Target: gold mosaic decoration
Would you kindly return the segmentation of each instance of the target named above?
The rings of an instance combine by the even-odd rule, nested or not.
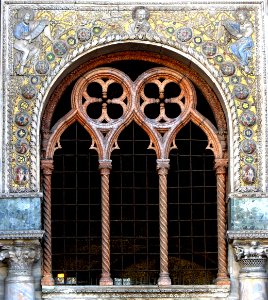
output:
[[[134,40],[155,41],[176,48],[195,58],[202,58],[201,63],[217,71],[224,83],[226,93],[230,95],[235,106],[231,109],[236,116],[239,141],[238,154],[240,158],[240,165],[238,169],[240,190],[257,191],[260,183],[258,167],[258,144],[259,118],[256,105],[256,100],[258,96],[255,72],[256,66],[256,27],[255,10],[209,11],[202,10],[160,11],[150,11],[146,8],[139,7],[128,11],[109,11],[105,10],[91,11],[46,10],[34,11],[29,8],[14,10],[13,43],[14,50],[13,81],[12,85],[20,84],[20,89],[12,99],[11,113],[13,122],[10,127],[12,132],[11,143],[12,144],[10,157],[11,167],[10,186],[14,192],[39,190],[36,186],[36,169],[33,163],[36,159],[31,152],[32,147],[36,147],[37,143],[36,139],[32,133],[37,129],[39,110],[41,106],[42,98],[51,81],[67,63],[96,45],[125,40]],[[24,43],[24,50],[18,49],[23,46],[19,37],[19,31],[27,30],[26,35],[32,32],[32,38]],[[21,25],[28,11],[29,16],[27,22],[35,29],[26,29]],[[246,49],[239,57],[236,52],[239,48],[238,42],[243,43]],[[27,57],[23,57],[27,48],[30,52]],[[18,31],[16,38],[15,27]]]

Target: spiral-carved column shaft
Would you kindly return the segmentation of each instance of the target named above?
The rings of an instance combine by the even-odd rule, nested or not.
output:
[[[52,275],[52,262],[51,239],[51,176],[54,168],[52,159],[45,159],[41,161],[41,167],[43,174],[43,192],[44,196],[43,207],[43,216],[44,232],[45,230],[44,237],[43,262],[43,275],[41,283],[43,285],[50,285],[48,286],[54,285],[54,281]]]
[[[100,285],[113,285],[113,282],[110,276],[110,224],[109,191],[109,179],[110,171],[112,167],[111,160],[102,160],[98,162],[101,175],[101,190],[102,212],[102,272],[100,281]]]
[[[168,267],[168,237],[167,214],[167,177],[169,166],[169,159],[157,159],[157,168],[159,176],[159,206],[160,240],[160,272],[158,281],[158,285],[164,286],[171,285],[171,280],[169,276]]]
[[[226,172],[228,163],[227,159],[215,159],[215,166],[217,181],[217,215],[218,237],[218,265],[217,284],[222,285],[227,284],[231,284],[227,274],[227,258],[226,251],[227,253],[226,244],[226,204],[225,200],[226,188]]]

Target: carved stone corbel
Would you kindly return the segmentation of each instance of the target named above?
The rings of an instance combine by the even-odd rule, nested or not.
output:
[[[35,298],[34,279],[32,275],[32,269],[33,263],[40,259],[40,247],[39,242],[28,242],[16,241],[10,245],[2,245],[0,252],[0,261],[7,261],[8,265],[8,275],[5,280],[5,287],[4,300],[15,300],[19,299],[34,300]]]

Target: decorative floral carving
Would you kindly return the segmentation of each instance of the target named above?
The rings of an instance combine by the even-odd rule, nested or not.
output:
[[[8,260],[9,267],[8,272],[12,274],[12,276],[28,275],[31,276],[32,270],[32,263],[40,259],[40,248],[38,245],[21,243],[18,242],[13,245],[5,245],[1,247],[0,256],[0,261]]]

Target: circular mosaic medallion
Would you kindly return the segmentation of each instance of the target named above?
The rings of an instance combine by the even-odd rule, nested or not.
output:
[[[241,124],[245,126],[249,126],[249,127],[254,125],[256,122],[256,116],[253,112],[249,111],[245,111],[245,112],[241,114],[240,119]]]
[[[49,65],[47,61],[43,60],[42,61],[38,61],[35,66],[35,70],[37,73],[42,75],[47,74],[47,73],[49,70]]]
[[[26,113],[21,112],[23,113],[18,113],[15,117],[15,123],[19,126],[25,126],[29,123],[30,119],[29,115]]]
[[[256,148],[256,143],[252,140],[247,139],[243,141],[241,145],[241,147],[244,153],[249,154],[253,154],[255,152]]]
[[[252,137],[253,133],[253,132],[250,128],[246,128],[248,129],[245,129],[243,133],[245,137],[250,138]]]
[[[23,138],[27,135],[27,131],[24,129],[20,129],[17,131],[17,135],[19,138]]]
[[[17,184],[21,185],[25,185],[28,182],[29,178],[29,172],[27,167],[25,166],[19,166],[14,169],[14,180]]]
[[[88,42],[86,41],[90,40],[91,36],[91,30],[87,28],[81,28],[77,30],[77,39],[81,42]]]
[[[20,111],[24,111],[29,109],[30,106],[29,101],[25,100],[21,100],[18,104],[18,107]]]
[[[184,28],[180,28],[177,32],[177,39],[181,42],[188,42],[192,37],[192,29],[187,27],[182,27]]]
[[[255,160],[253,156],[249,155],[247,156],[245,156],[244,161],[244,162],[248,164],[252,164]]]
[[[67,53],[68,49],[68,47],[65,41],[58,41],[53,44],[53,50],[56,56],[61,57],[62,57]]]
[[[237,76],[235,75],[231,77],[230,81],[232,84],[236,84],[240,83],[240,78]]]
[[[203,42],[202,37],[198,36],[196,37],[194,37],[194,42],[198,45],[202,43]]]
[[[222,55],[216,55],[218,56],[214,56],[216,57],[214,58],[217,63],[221,63],[225,60],[224,59]]]
[[[217,52],[217,45],[215,43],[211,42],[207,42],[202,45],[202,50],[205,55],[209,57],[210,57],[214,56]]]
[[[22,139],[18,140],[15,146],[15,148],[17,152],[17,153],[21,154],[25,154],[27,152],[28,148],[28,146],[29,146],[27,141],[25,140],[20,140]]]
[[[223,62],[225,63],[222,63],[220,68],[223,75],[226,76],[232,76],[235,72],[235,65],[233,63],[227,62]]]
[[[55,56],[54,53],[51,52],[47,54],[46,57],[48,61],[49,62],[53,62],[55,60]]]
[[[21,165],[21,164],[25,164],[26,162],[26,157],[21,155],[20,154],[17,158],[17,163]]]
[[[70,47],[74,47],[76,44],[77,43],[76,38],[72,37],[68,37],[67,39],[67,43]]]
[[[173,34],[175,30],[173,27],[167,27],[166,30],[169,34]],[[94,28],[92,29],[94,30]],[[94,32],[95,31],[93,31],[93,32]]]
[[[33,85],[37,85],[39,82],[39,77],[37,76],[32,76],[30,79],[30,80]]]
[[[250,104],[247,102],[243,102],[241,106],[243,110],[246,110],[250,108]]]
[[[28,84],[23,86],[22,85],[21,92],[22,96],[26,99],[29,100],[33,99],[36,95],[37,91],[36,90],[32,85]]]
[[[240,84],[235,86],[233,91],[235,96],[240,100],[243,100],[247,98],[249,94],[249,89],[244,85]]]
[[[102,32],[104,30],[100,27],[97,26],[93,27],[92,31],[94,35],[99,36]],[[172,34],[174,32],[174,28],[173,30]],[[171,28],[173,27],[168,27]]]
[[[248,165],[245,165],[242,169],[242,180],[247,184],[253,184],[255,182],[256,178],[256,172],[255,168],[250,165],[246,164]]]

